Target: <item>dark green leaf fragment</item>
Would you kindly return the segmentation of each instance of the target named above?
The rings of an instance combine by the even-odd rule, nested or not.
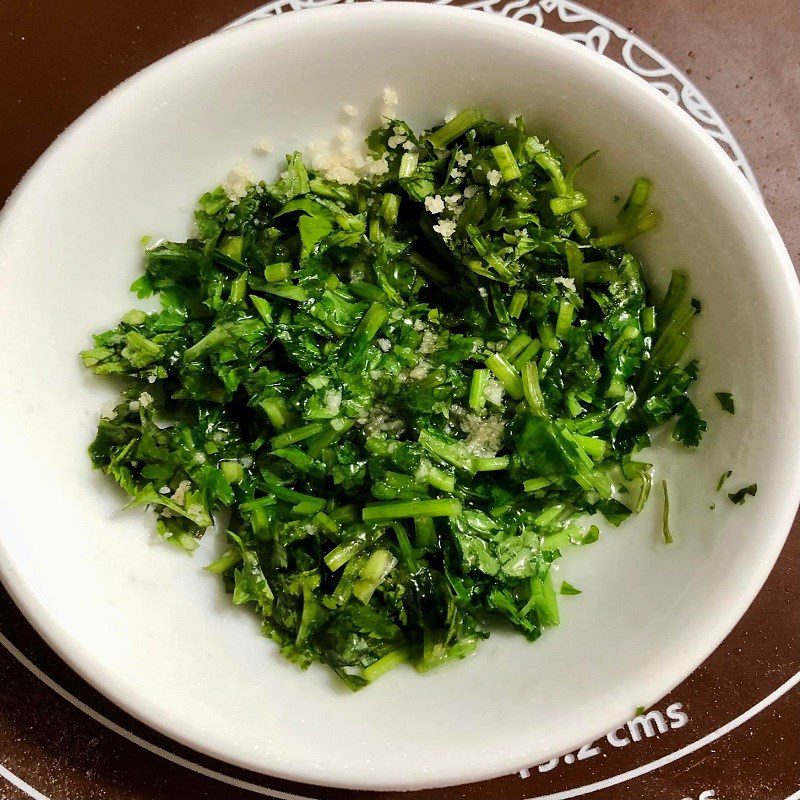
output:
[[[722,410],[730,414],[735,414],[734,398],[732,394],[728,392],[716,392],[715,396]]]
[[[743,504],[748,496],[756,496],[758,485],[755,483],[748,486],[746,486],[732,493],[728,493],[729,498],[734,504],[741,505]]]
[[[727,470],[721,475],[717,483],[716,491],[720,491],[722,487],[725,482],[732,474],[732,470]]]

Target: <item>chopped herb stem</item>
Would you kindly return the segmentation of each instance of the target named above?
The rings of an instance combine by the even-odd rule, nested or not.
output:
[[[475,472],[487,472],[504,470],[508,468],[510,461],[508,456],[500,457],[475,457],[473,460],[473,468]]]
[[[666,480],[662,480],[663,501],[662,530],[664,540],[667,545],[673,543],[673,537],[670,530],[669,518],[670,508],[669,494]]]
[[[494,353],[486,359],[485,363],[513,399],[518,400],[522,399],[524,393],[521,379],[518,371],[502,354]]]
[[[537,367],[535,363],[528,361],[522,366],[522,383],[524,396],[527,404],[531,412],[541,417],[548,417],[545,405],[545,401],[541,391]]]
[[[362,516],[364,522],[378,523],[383,522],[390,522],[397,519],[420,517],[458,517],[462,511],[460,501],[447,499],[438,499],[436,500],[424,500],[406,501],[369,505],[363,509]]]
[[[575,192],[568,196],[557,197],[550,200],[550,207],[554,215],[559,216],[569,214],[585,207],[589,203],[587,198],[582,192]]]
[[[511,181],[520,178],[522,174],[517,163],[513,153],[508,144],[504,143],[492,148],[491,151],[495,159],[504,181]]]
[[[618,220],[623,225],[629,225],[633,223],[642,212],[647,203],[651,189],[651,183],[647,178],[641,177],[637,177],[635,181],[628,197],[618,213]]]
[[[524,333],[520,333],[505,346],[502,351],[502,357],[511,362],[515,358],[527,347],[532,343],[531,337]]]
[[[535,356],[541,349],[541,342],[537,339],[531,342],[516,358],[513,363],[514,367],[519,370]]]
[[[484,119],[484,114],[480,109],[474,108],[468,108],[459,113],[455,117],[428,136],[428,140],[434,149],[441,149],[445,147],[453,141],[473,128]]]
[[[614,247],[627,242],[650,230],[659,224],[662,218],[660,212],[653,210],[644,214],[628,225],[621,226],[615,232],[592,238],[591,241],[592,246],[596,248],[607,248]]]
[[[509,307],[509,316],[517,320],[528,303],[528,293],[524,291],[516,291],[512,297]]]
[[[321,423],[311,423],[277,435],[271,438],[270,442],[273,449],[283,448],[314,436],[322,432],[326,427]]]
[[[413,152],[405,152],[401,159],[398,173],[398,177],[401,179],[412,177],[416,171],[419,160],[418,154]]]
[[[473,410],[480,411],[485,407],[486,400],[485,393],[489,375],[489,370],[480,368],[473,371],[470,387],[468,403]]]
[[[403,647],[393,650],[363,669],[363,676],[365,680],[371,683],[391,670],[403,663],[408,662],[413,651],[411,647]]]
[[[279,262],[267,265],[264,269],[264,275],[266,280],[272,283],[278,283],[287,280],[292,273],[292,264],[289,262]]]

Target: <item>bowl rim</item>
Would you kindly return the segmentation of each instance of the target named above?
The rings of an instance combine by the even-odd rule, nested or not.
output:
[[[291,781],[343,788],[371,790],[412,790],[468,783],[501,776],[531,765],[537,759],[522,755],[512,760],[495,752],[493,760],[483,755],[468,772],[447,765],[436,775],[401,781],[382,775],[374,765],[357,775],[346,769],[320,782],[320,775],[305,768],[303,758],[267,767],[247,757],[238,757],[196,739],[155,704],[134,704],[116,689],[112,673],[94,663],[90,652],[76,645],[38,600],[34,590],[17,575],[9,553],[0,536],[0,580],[33,628],[73,670],[114,704],[159,733],[202,754],[249,771]],[[774,256],[776,276],[785,289],[784,309],[800,334],[800,283],[785,246],[761,199],[728,157],[699,124],[655,88],[610,59],[556,33],[511,18],[460,7],[390,1],[382,4],[350,3],[303,9],[314,11],[312,24],[319,26],[343,16],[379,19],[386,27],[399,17],[428,25],[435,16],[450,25],[474,25],[496,29],[499,35],[511,31],[585,62],[587,67],[607,74],[674,119],[688,133],[744,203],[753,223],[759,226]],[[9,231],[10,221],[17,202],[70,139],[92,124],[120,99],[128,89],[170,68],[174,62],[196,58],[208,50],[229,48],[246,39],[266,39],[287,29],[309,25],[306,14],[290,13],[214,32],[173,52],[129,77],[94,103],[57,137],[20,180],[0,211],[0,250]],[[763,538],[762,555],[740,587],[742,591],[725,606],[713,634],[670,656],[668,670],[661,661],[650,683],[662,697],[684,680],[720,645],[751,605],[775,564],[790,531],[800,500],[800,482],[788,487],[780,509],[773,509],[776,535]],[[595,731],[595,739],[605,734],[610,727],[605,725]],[[800,450],[793,466],[800,470]],[[800,387],[800,375],[794,376],[795,383]]]

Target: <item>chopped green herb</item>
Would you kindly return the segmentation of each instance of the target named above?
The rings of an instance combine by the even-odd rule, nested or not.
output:
[[[480,110],[469,109],[419,136],[401,120],[392,120],[368,135],[365,173],[309,168],[296,152],[278,181],[251,185],[232,199],[221,186],[200,197],[196,239],[152,244],[145,252],[144,275],[131,287],[140,298],[158,296],[159,311],[130,311],[80,355],[87,369],[126,382],[114,412],[101,418],[89,453],[93,465],[113,478],[136,504],[153,508],[159,535],[188,552],[215,519],[226,520],[226,552],[206,568],[222,579],[235,604],[248,604],[287,659],[304,669],[321,661],[355,691],[404,663],[422,672],[471,654],[496,620],[505,621],[531,642],[559,621],[557,596],[580,593],[565,581],[555,590],[550,565],[570,549],[598,541],[600,528],[581,521],[596,512],[614,526],[643,509],[653,482],[652,465],[632,459],[655,428],[672,423],[676,440],[694,448],[706,426],[687,394],[698,376],[698,362],[684,360],[697,311],[684,274],[676,272],[661,302],[647,286],[642,266],[623,244],[657,224],[658,213],[647,209],[650,181],[637,179],[612,233],[592,232],[585,216],[591,198],[574,184],[584,160],[570,168],[553,144],[530,133],[521,118],[512,125],[488,120]],[[664,536],[670,542],[665,484]]]
[[[735,504],[742,505],[748,496],[755,496],[757,492],[757,484],[754,483],[728,495],[729,499]]]
[[[720,477],[717,483],[716,491],[720,491],[722,487],[725,482],[732,474],[732,470],[726,470]]]
[[[666,480],[662,480],[663,500],[662,529],[663,537],[666,544],[670,544],[673,543],[673,537],[670,530],[669,518],[670,504],[667,484]]]
[[[732,394],[728,392],[716,392],[715,396],[722,410],[732,415],[735,414],[734,398]]]

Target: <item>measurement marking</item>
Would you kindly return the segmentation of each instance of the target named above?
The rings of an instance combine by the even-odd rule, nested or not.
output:
[[[800,671],[758,703],[721,727],[698,740],[666,756],[616,776],[579,787],[561,792],[538,796],[528,800],[567,800],[607,788],[641,776],[677,760],[715,741],[743,724],[759,713],[800,683]]]
[[[673,703],[663,712],[655,708],[644,711],[610,731],[604,737],[605,741],[613,747],[620,748],[682,728],[690,721],[688,715],[684,712],[682,703]],[[570,752],[561,757],[557,757],[536,766],[539,773],[548,772],[556,768],[562,760],[567,765],[590,758],[602,754],[602,749],[593,741],[581,746],[576,756]],[[628,733],[620,735],[619,731],[625,731]]]
[[[296,795],[268,788],[226,775],[195,763],[147,741],[110,720],[60,686],[38,667],[4,635],[0,632],[0,644],[36,677],[64,699],[102,725],[138,745],[172,762],[210,778],[259,794],[286,800],[316,800],[308,795]],[[527,800],[567,800],[619,784],[648,773],[685,756],[720,738],[743,724],[766,708],[800,683],[800,670],[761,701],[726,724],[702,738],[674,752],[647,764],[608,779],[561,792],[533,797]],[[786,800],[800,800],[800,793],[796,793]]]

